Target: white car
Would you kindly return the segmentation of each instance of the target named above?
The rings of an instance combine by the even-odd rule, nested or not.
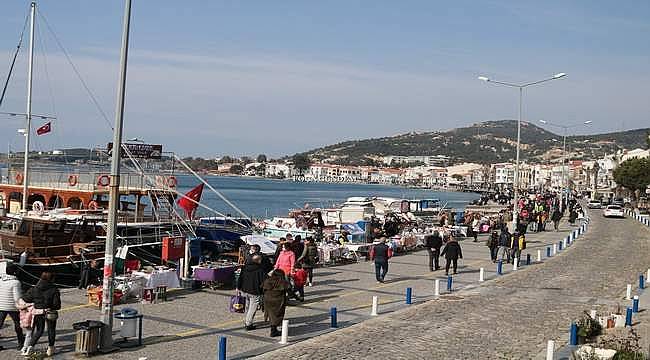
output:
[[[601,202],[598,200],[590,200],[587,205],[588,208],[591,209],[598,209],[602,208]]]
[[[608,205],[603,211],[603,216],[606,217],[617,217],[624,218],[624,212],[622,208],[620,206],[616,205]]]

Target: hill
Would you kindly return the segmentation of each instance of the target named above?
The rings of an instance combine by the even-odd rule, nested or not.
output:
[[[388,137],[347,141],[302,153],[315,160],[339,164],[362,165],[373,165],[383,156],[392,155],[412,156],[443,155],[451,157],[454,163],[468,162],[491,163],[514,161],[516,154],[516,145],[517,123],[515,119],[484,122],[465,127],[439,132],[414,132]],[[623,149],[645,148],[650,128],[592,135],[567,137],[567,149],[571,152],[570,159],[590,159]],[[521,147],[520,158],[529,161],[551,161],[559,159],[562,155],[562,136],[528,122],[522,122],[521,133]]]

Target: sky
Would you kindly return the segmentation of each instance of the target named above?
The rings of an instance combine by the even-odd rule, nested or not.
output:
[[[543,79],[562,71],[568,76],[524,90],[524,120],[570,125],[592,120],[591,126],[576,126],[571,132],[586,134],[650,127],[650,4],[647,0],[618,2],[594,0],[576,1],[432,1],[309,1],[133,0],[124,131],[124,139],[136,137],[184,156],[256,155],[282,156],[346,140],[386,136],[413,131],[445,130],[484,121],[517,118],[518,90],[477,80],[480,75],[505,82],[524,83]],[[33,149],[46,151],[59,148],[104,145],[112,139],[122,25],[123,0],[43,0],[38,2],[34,80],[33,113],[55,115],[51,134],[34,137]],[[29,8],[29,1],[5,0],[0,5],[0,80],[4,81]],[[26,112],[27,41],[20,54],[0,112]],[[15,131],[25,126],[23,118],[1,115],[0,148],[23,149],[23,138]],[[33,130],[45,121],[34,119]],[[84,88],[91,90],[98,107]]]

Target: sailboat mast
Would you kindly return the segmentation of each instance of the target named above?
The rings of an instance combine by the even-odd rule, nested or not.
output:
[[[124,108],[129,40],[131,0],[125,0],[120,67],[120,74],[117,97],[111,165],[109,196],[109,204],[107,233],[105,247],[104,270],[101,320],[104,326],[101,348],[107,350],[113,347],[112,329],[113,321],[113,290],[114,260],[117,220],[119,200],[121,150]]]
[[[23,186],[22,213],[26,213],[29,194],[28,188],[29,180],[29,168],[28,164],[30,144],[31,123],[32,113],[32,94],[33,72],[34,39],[35,33],[35,22],[36,2],[31,2],[30,31],[30,39],[29,50],[28,71],[27,98],[26,118],[25,141],[24,163],[23,178]]]

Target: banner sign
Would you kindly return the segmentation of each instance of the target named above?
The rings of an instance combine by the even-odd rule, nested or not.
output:
[[[129,153],[135,158],[154,159],[161,159],[162,149],[162,145],[149,144],[131,143],[124,143],[123,146],[127,148]],[[107,144],[107,153],[111,154],[113,146],[113,142]],[[122,151],[122,157],[126,157],[129,156]]]

